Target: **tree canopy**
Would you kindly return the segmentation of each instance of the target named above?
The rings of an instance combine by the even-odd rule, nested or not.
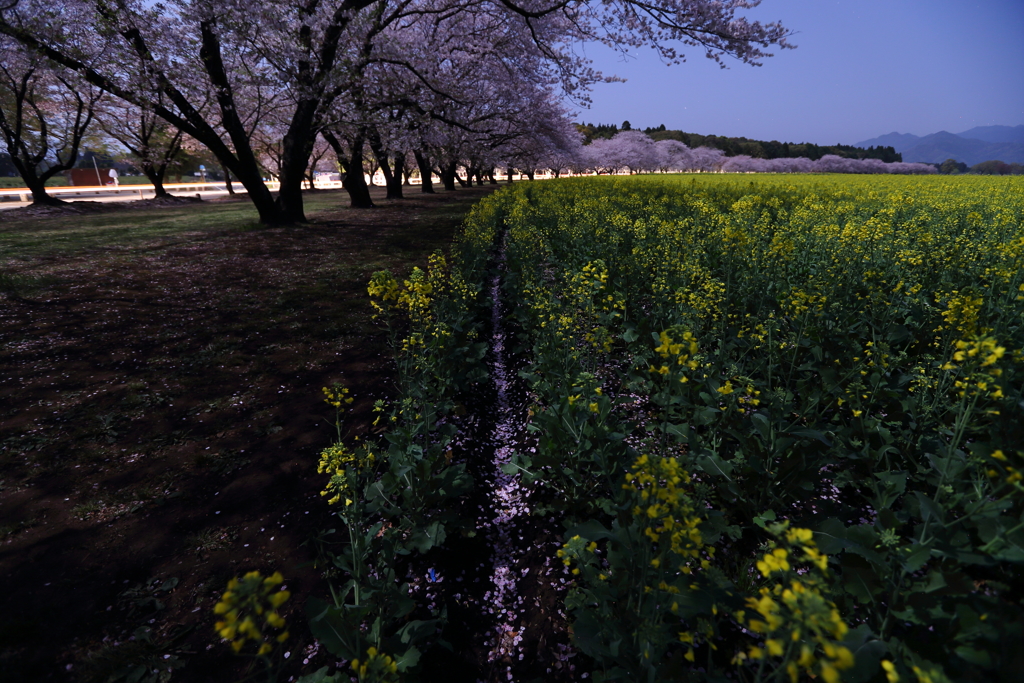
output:
[[[738,14],[760,3],[747,0],[305,0],[295,3],[278,0],[178,0],[158,4],[130,0],[4,0],[0,10],[0,35],[117,99],[152,114],[205,147],[245,186],[264,223],[303,221],[301,186],[319,136],[326,133],[336,140],[346,166],[361,164],[364,144],[392,160],[387,167],[394,173],[396,154],[432,144],[431,163],[447,164],[455,148],[485,164],[512,162],[516,154],[536,155],[527,138],[567,139],[570,126],[563,98],[585,105],[589,86],[604,79],[576,49],[585,41],[598,41],[618,49],[650,46],[668,63],[684,61],[686,49],[694,49],[723,65],[726,56],[754,66],[770,55],[770,47],[788,48],[788,30],[779,23],[750,22]],[[266,185],[265,156],[272,153],[281,189],[275,198]]]

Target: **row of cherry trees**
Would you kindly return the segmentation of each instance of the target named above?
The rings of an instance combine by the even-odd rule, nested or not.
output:
[[[0,87],[0,133],[33,192],[73,159],[101,119],[104,133],[142,156],[156,175],[176,145],[200,145],[246,188],[264,223],[279,224],[304,220],[301,185],[315,157],[330,148],[347,172],[346,185],[357,207],[370,204],[361,170],[368,156],[384,171],[391,192],[400,194],[402,171],[411,156],[423,172],[431,168],[449,186],[460,166],[479,176],[496,166],[543,167],[545,158],[574,156],[578,143],[562,101],[586,102],[588,87],[603,79],[575,49],[585,41],[599,41],[621,49],[651,45],[667,62],[681,61],[680,47],[691,46],[719,61],[727,55],[757,65],[771,46],[786,47],[787,30],[777,23],[750,22],[736,14],[758,3],[745,0],[189,0],[0,0],[0,53],[4,67]],[[276,197],[264,180],[269,169],[281,180]]]
[[[637,131],[623,131],[609,139],[596,139],[589,145],[577,149],[573,155],[560,151],[553,155],[548,162],[551,167],[561,171],[611,173],[628,171],[633,172],[719,172],[814,173],[876,173],[921,174],[936,173],[935,167],[929,164],[903,163],[886,163],[876,159],[848,159],[829,154],[815,161],[805,158],[758,159],[743,155],[728,157],[721,150],[704,147],[692,149],[675,140],[654,141],[644,133]]]

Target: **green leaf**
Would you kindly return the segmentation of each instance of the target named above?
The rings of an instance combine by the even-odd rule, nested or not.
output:
[[[465,465],[460,464],[447,467],[433,477],[434,481],[434,486],[438,493],[449,498],[455,498],[470,492],[474,487],[475,483],[473,478],[466,470]]]
[[[718,455],[712,454],[701,455],[697,460],[697,465],[704,471],[710,474],[722,476],[731,481],[730,475],[733,470],[733,466],[721,459]]]
[[[843,672],[842,679],[844,683],[867,683],[879,672],[881,660],[888,650],[886,644],[876,638],[867,625],[862,624],[848,632],[843,643],[854,654],[854,665],[852,669]]]
[[[926,522],[931,518],[933,518],[940,523],[943,519],[943,513],[941,508],[929,497],[919,491],[913,491],[919,505],[920,512],[922,520]]]
[[[680,424],[670,424],[666,426],[664,431],[669,434],[679,437],[683,439],[687,439],[689,434],[689,426],[684,423]]]
[[[843,587],[860,602],[866,604],[874,602],[876,596],[883,592],[883,586],[868,563],[856,556],[847,556],[842,566]]]
[[[420,659],[421,655],[420,651],[414,646],[410,646],[408,649],[401,653],[396,654],[395,661],[399,672],[404,672],[417,665]]]
[[[785,433],[807,439],[814,439],[819,441],[828,447],[831,447],[831,441],[827,438],[825,434],[817,430],[806,428],[792,428]]]
[[[572,640],[574,645],[585,654],[596,659],[604,654],[603,640],[601,632],[601,624],[590,610],[581,612],[573,625]]]
[[[440,522],[436,521],[424,528],[416,529],[405,543],[405,547],[414,549],[422,554],[428,552],[430,549],[443,543],[446,538],[446,534],[444,526]]]
[[[915,572],[925,565],[931,557],[931,546],[929,542],[928,544],[915,544],[909,548],[910,551],[903,563],[903,568],[908,572]]]
[[[965,646],[960,646],[955,649],[956,654],[961,658],[973,665],[988,669],[992,669],[992,661],[988,652]]]
[[[815,541],[819,549],[824,553],[830,555],[837,554],[847,547],[848,543],[846,539],[846,528],[840,520],[833,518],[828,518],[818,528],[815,533]]]
[[[570,539],[577,535],[589,541],[596,541],[605,539],[610,537],[613,534],[598,521],[592,519],[584,522],[567,530],[563,537]]]
[[[768,417],[762,413],[754,413],[751,417],[751,421],[758,434],[766,441],[768,440],[771,430],[770,423]]]
[[[328,667],[324,666],[315,672],[299,677],[294,683],[341,683],[342,679],[342,672],[337,672],[331,675],[327,675]]]
[[[416,601],[407,595],[408,585],[404,584],[401,589],[404,594],[393,597],[394,604],[390,612],[390,618],[397,620],[402,619],[411,613],[416,607]]]
[[[923,591],[930,593],[945,588],[947,584],[943,573],[936,571],[931,571],[928,575],[928,582]]]
[[[907,472],[877,472],[874,476],[888,487],[892,493],[899,495],[903,494],[906,488]]]
[[[762,529],[766,529],[766,521],[775,521],[777,517],[773,510],[767,510],[767,511],[753,518],[753,522]]]
[[[673,596],[673,602],[678,603],[678,613],[681,617],[692,619],[699,616],[706,616],[712,614],[715,603],[714,597],[709,591],[697,589],[699,590],[684,590]]]
[[[438,619],[432,619],[430,620],[417,620],[411,621],[405,625],[398,631],[398,635],[402,643],[413,644],[424,641],[432,636],[437,632],[438,624]]]
[[[348,659],[354,659],[363,655],[360,645],[360,625],[368,613],[364,610],[356,609],[342,610],[314,597],[310,597],[306,603],[305,609],[311,633],[331,654]]]

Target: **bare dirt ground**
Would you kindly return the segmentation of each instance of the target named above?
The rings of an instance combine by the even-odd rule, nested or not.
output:
[[[9,283],[25,276],[40,284],[29,292],[10,286],[0,297],[0,657],[3,681],[234,681],[244,676],[246,663],[232,656],[213,631],[212,608],[230,577],[252,570],[283,572],[293,596],[286,606],[293,636],[282,680],[330,661],[322,650],[314,653],[301,609],[307,595],[328,592],[313,559],[312,537],[332,525],[316,471],[317,455],[333,435],[320,387],[337,381],[348,385],[356,399],[350,424],[358,432],[369,431],[371,403],[390,391],[390,370],[383,333],[372,322],[365,286],[372,271],[384,268],[403,274],[449,242],[469,206],[494,188],[488,186],[407,198],[365,212],[336,207],[320,211],[308,226],[274,229],[207,228],[67,251],[0,256]],[[4,212],[5,231],[39,217]],[[345,205],[339,192],[328,206]]]

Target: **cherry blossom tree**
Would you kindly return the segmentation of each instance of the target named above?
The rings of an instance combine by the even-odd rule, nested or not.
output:
[[[690,158],[691,167],[686,170],[701,172],[715,172],[720,170],[726,159],[724,152],[720,150],[706,147],[700,147],[692,150]]]
[[[856,159],[840,157],[836,155],[826,155],[815,161],[805,158],[779,158],[769,160],[754,158],[744,155],[738,155],[726,159],[721,165],[721,171],[736,173],[837,173],[876,174],[880,173],[903,174],[911,173],[924,174],[935,172],[934,167],[928,164],[887,163],[877,159]]]
[[[303,221],[301,185],[317,133],[329,123],[332,106],[339,97],[368,94],[366,104],[387,102],[388,81],[376,77],[403,70],[431,95],[402,102],[418,115],[440,116],[431,99],[447,97],[458,68],[476,59],[487,62],[504,34],[530,43],[529,51],[504,54],[503,68],[533,72],[532,81],[546,85],[556,81],[562,92],[585,102],[587,86],[600,78],[571,47],[583,40],[598,40],[620,49],[650,45],[668,62],[685,61],[681,50],[692,46],[722,64],[725,56],[758,65],[772,45],[787,48],[787,30],[777,23],[750,22],[736,14],[757,5],[757,0],[382,0],[262,0],[173,0],[165,4],[134,0],[59,0],[24,0],[0,12],[0,32],[73,71],[93,85],[153,113],[205,145],[246,188],[264,223]],[[275,199],[265,184],[244,118],[248,105],[244,97],[255,85],[273,90],[288,106],[288,118],[280,140],[280,191]],[[406,35],[422,35],[432,21],[440,35],[433,45],[447,45],[448,68],[438,68],[438,60],[416,49]],[[101,37],[109,42],[101,53],[80,50],[83,37]],[[49,21],[55,11],[62,13],[63,22]]]
[[[5,56],[0,62],[0,135],[12,162],[28,188],[36,205],[57,205],[65,203],[49,195],[44,187],[49,179],[74,167],[83,144],[94,124],[97,108],[102,99],[102,91],[81,81],[76,74],[59,68],[44,57],[25,48],[4,36],[0,36],[0,52]]]
[[[692,152],[690,148],[682,142],[668,139],[656,142],[656,151],[659,167],[662,172],[686,170],[692,166]]]
[[[164,187],[166,174],[181,152],[183,133],[150,111],[123,101],[110,98],[98,109],[98,123],[103,132],[128,152],[132,164],[148,178],[154,187],[155,198],[162,198],[170,196]]]

